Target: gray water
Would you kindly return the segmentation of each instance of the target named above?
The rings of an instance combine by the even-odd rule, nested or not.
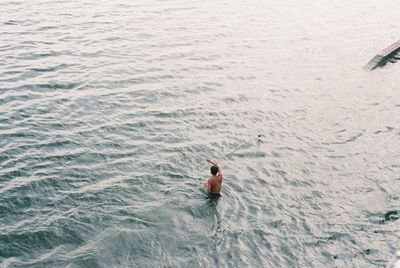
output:
[[[0,2],[0,267],[381,267],[387,265],[399,248],[400,139],[400,63],[390,63],[371,72],[361,69],[376,53],[399,39],[400,6],[397,0],[304,1],[148,0],[9,1]],[[201,185],[209,176],[208,168],[203,168],[207,158],[216,159],[224,171],[222,198],[217,201],[208,200]]]

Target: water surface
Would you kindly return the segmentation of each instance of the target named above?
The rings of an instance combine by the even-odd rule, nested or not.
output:
[[[6,1],[0,4],[0,267],[339,267],[384,267],[399,249],[400,131],[399,64],[389,64],[371,72],[361,69],[376,53],[399,39],[398,16],[400,9],[397,1],[353,0],[340,3],[329,1],[229,1],[223,0],[117,1]],[[225,174],[221,200],[209,201],[200,185],[209,175],[204,166],[206,157],[218,160]],[[223,157],[242,144],[238,150]]]

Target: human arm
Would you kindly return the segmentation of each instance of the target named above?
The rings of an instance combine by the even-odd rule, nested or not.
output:
[[[216,161],[211,160],[207,159],[206,161],[213,165],[218,166],[216,162]]]
[[[217,173],[220,178],[222,179],[223,177],[222,171],[221,167],[218,166],[218,173]]]
[[[210,178],[207,183],[207,191],[208,193],[212,192],[211,189],[212,191],[211,187]]]
[[[204,188],[208,191],[206,192],[211,192],[211,184],[209,179],[206,183],[203,183]]]

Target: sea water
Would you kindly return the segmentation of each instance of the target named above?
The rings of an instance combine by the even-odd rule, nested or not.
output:
[[[4,0],[0,7],[0,267],[381,267],[387,265],[399,249],[400,137],[400,63],[390,63],[372,72],[361,68],[378,52],[399,39],[399,2],[387,0],[314,1],[140,0],[14,1]],[[209,169],[203,167],[207,158],[217,160],[225,176],[220,200],[207,200],[202,184],[209,176]],[[239,147],[234,153],[223,156]]]

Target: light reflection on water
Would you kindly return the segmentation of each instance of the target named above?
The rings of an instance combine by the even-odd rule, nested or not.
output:
[[[345,267],[385,266],[398,250],[399,167],[398,160],[399,131],[398,62],[370,72],[361,69],[374,54],[398,39],[395,22],[400,10],[396,1],[350,1],[339,3],[327,1],[294,3],[287,1],[228,2],[223,0],[198,2],[192,1],[56,1],[41,0],[32,2],[5,1],[0,4],[0,67],[0,267],[153,267],[164,266]],[[203,162],[208,158],[218,159],[224,171],[223,197],[217,201],[208,200],[200,184],[209,176]]]

